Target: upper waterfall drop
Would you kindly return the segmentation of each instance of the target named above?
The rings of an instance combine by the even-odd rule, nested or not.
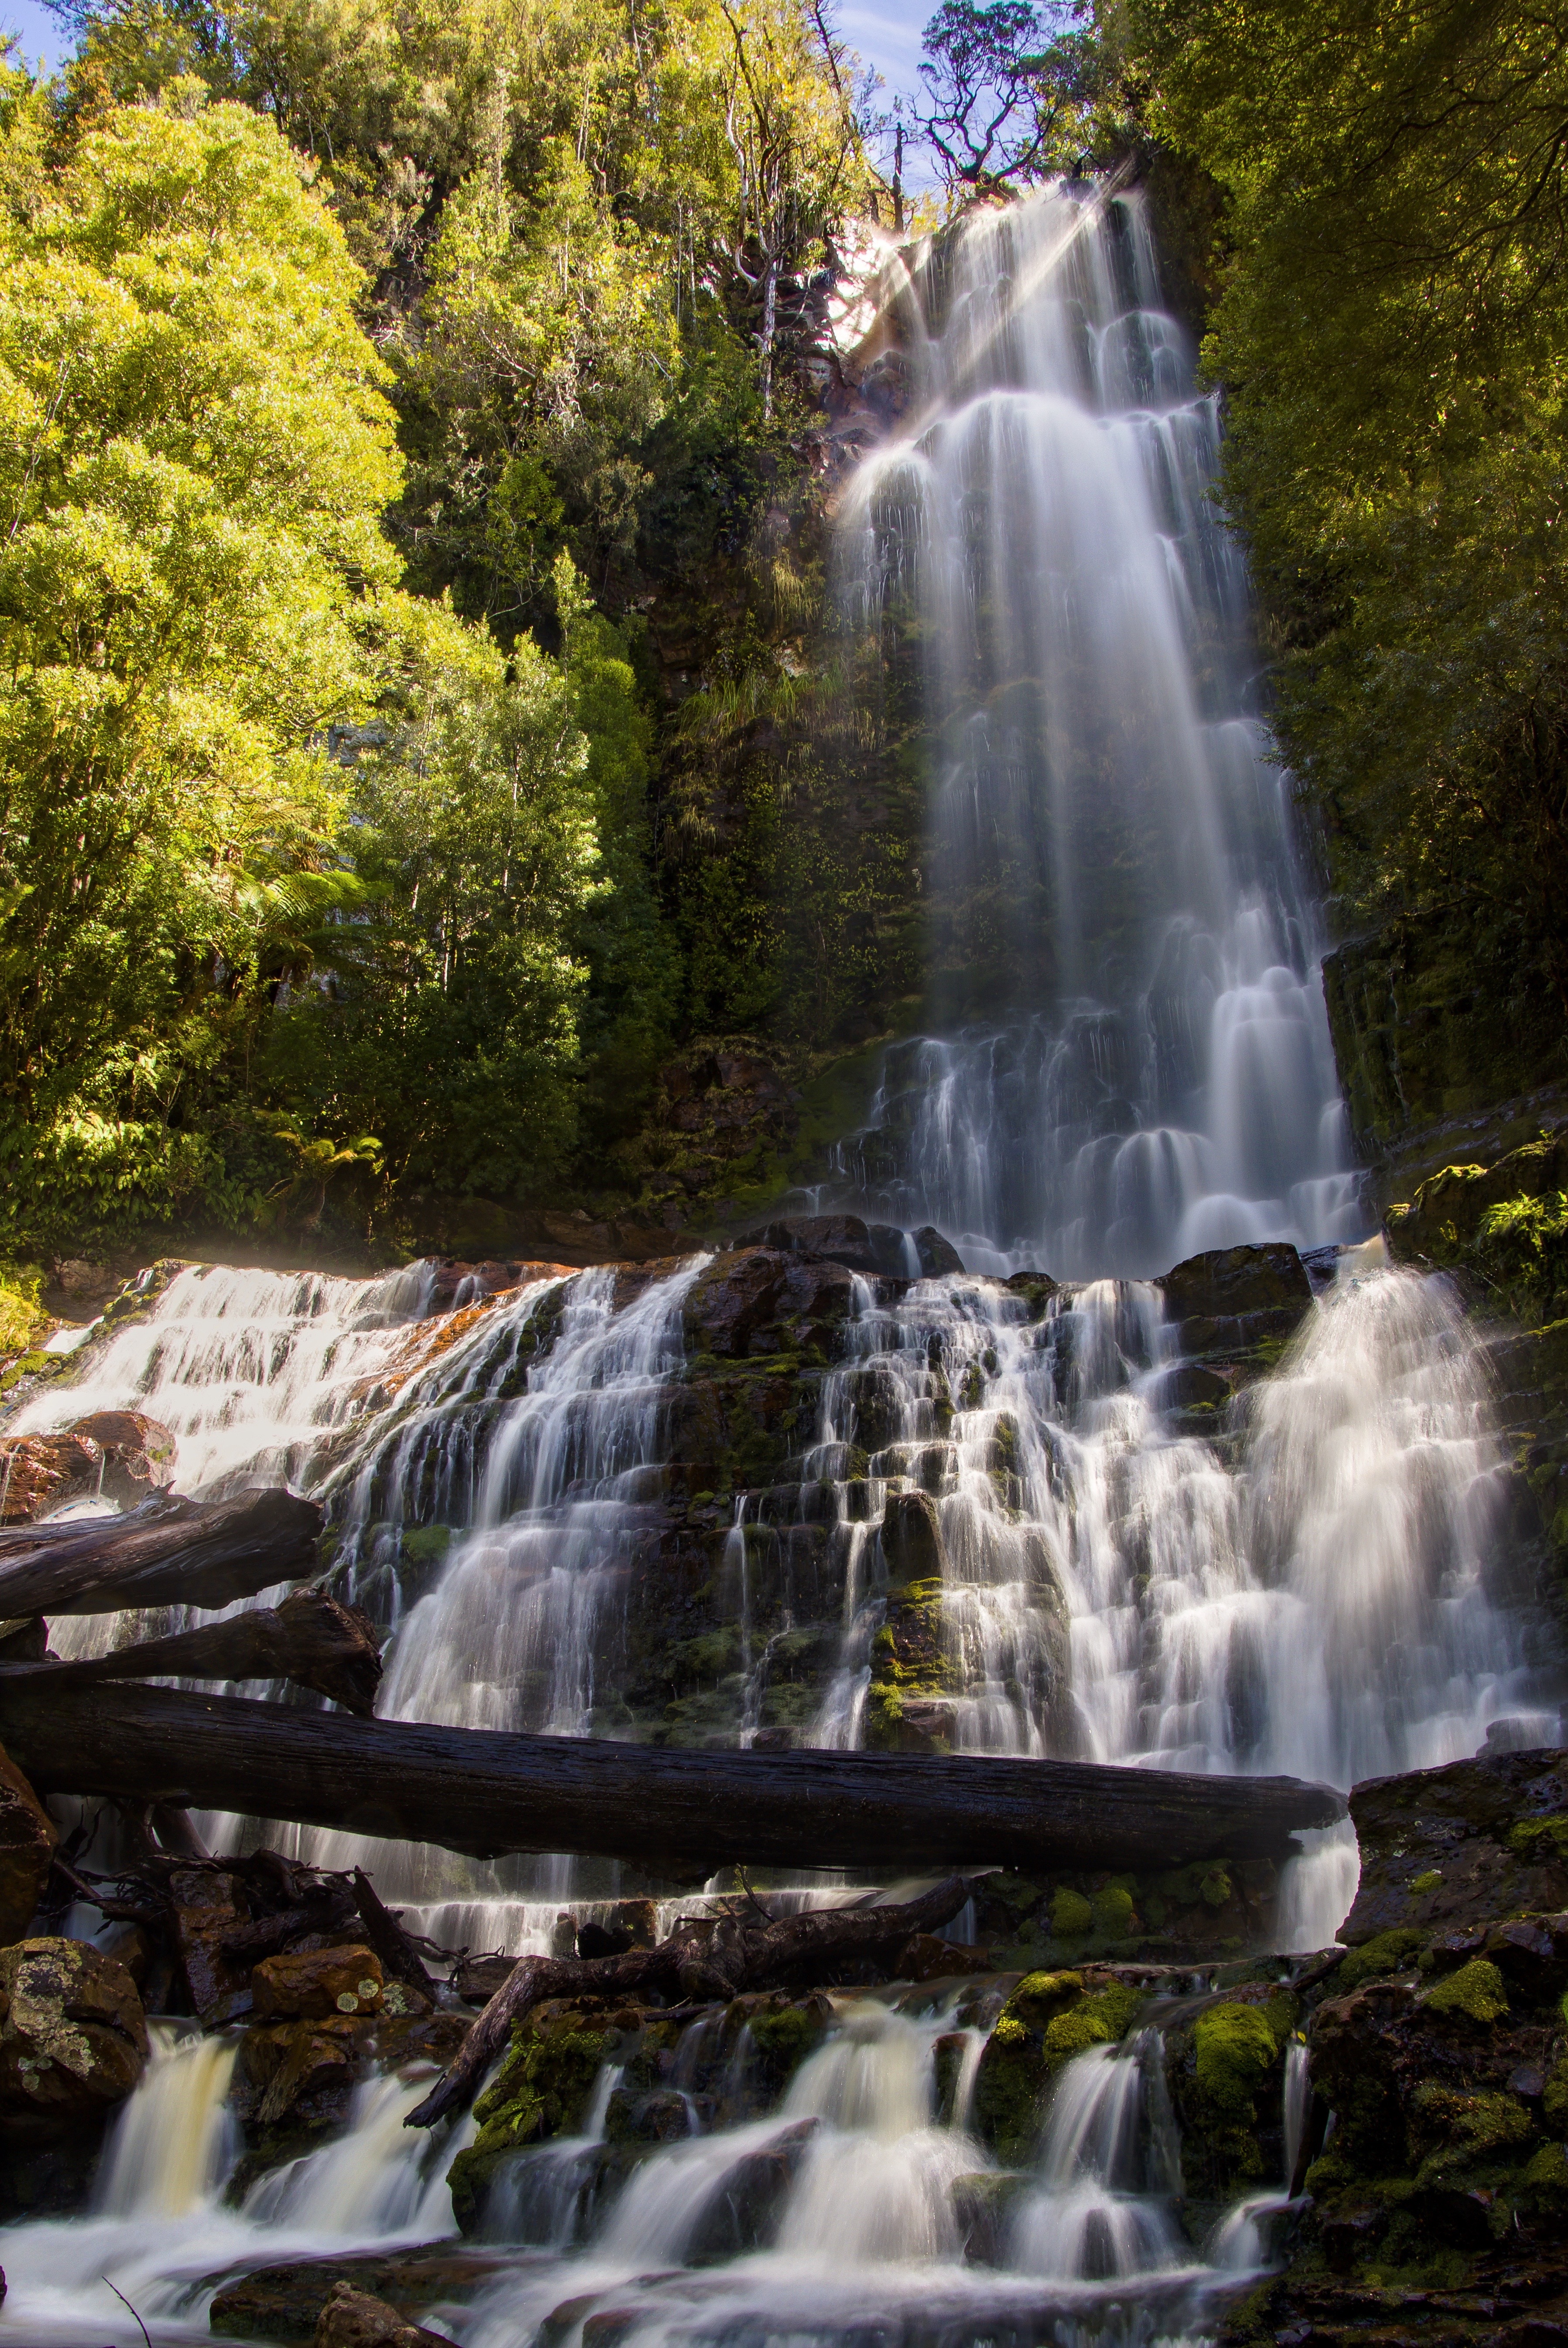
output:
[[[923,891],[933,1032],[891,1048],[866,1128],[838,1152],[840,1182],[902,1224],[938,1223],[979,1271],[1044,1262],[1060,1276],[1150,1275],[1203,1249],[1281,1237],[1305,1246],[1363,1235],[1321,985],[1319,915],[1282,774],[1257,710],[1245,565],[1211,497],[1221,434],[1217,397],[1196,393],[1186,333],[1162,307],[1155,255],[1140,196],[1062,185],[1002,210],[976,211],[953,232],[884,264],[883,324],[902,341],[912,377],[903,434],[866,456],[841,501],[839,556],[851,620],[917,655],[933,761]]]

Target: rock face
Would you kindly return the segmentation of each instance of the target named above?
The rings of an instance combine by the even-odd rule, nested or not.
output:
[[[56,1838],[56,1830],[26,1777],[0,1748],[0,1949],[19,1941],[31,1924],[45,1886]]]
[[[0,2109],[66,2118],[94,2117],[128,2095],[139,2080],[149,2047],[139,1996],[126,1966],[83,1942],[48,1937],[23,1941],[0,1952]]]

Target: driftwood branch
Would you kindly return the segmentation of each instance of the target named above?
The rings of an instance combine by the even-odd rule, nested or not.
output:
[[[683,1996],[725,2000],[804,1963],[881,1950],[896,1952],[914,1934],[936,1930],[957,1915],[970,1895],[967,1879],[954,1876],[914,1901],[850,1910],[818,1910],[773,1921],[753,1906],[713,1919],[686,1920],[658,1947],[593,1959],[522,1958],[475,2022],[448,2069],[405,2123],[409,2127],[428,2127],[455,2109],[466,2108],[516,2024],[535,2005],[548,1999],[609,1996],[675,1991]]]
[[[1289,1778],[1229,1778],[998,1756],[929,1756],[814,1751],[781,1755],[652,1748],[351,1717],[226,1696],[127,1685],[71,1686],[33,1668],[0,1674],[0,1742],[36,1784],[48,1790],[184,1804],[439,1846],[482,1858],[518,1850],[615,1857],[677,1880],[700,1881],[723,1864],[875,1868],[883,1873],[937,1866],[1163,1869],[1202,1859],[1289,1857],[1299,1830],[1333,1824],[1346,1814],[1338,1794]]]
[[[45,1615],[95,1613],[173,1603],[215,1608],[314,1572],[323,1511],[319,1504],[285,1490],[267,1488],[210,1504],[163,1494],[123,1516],[26,1526],[0,1533],[0,1620]]]
[[[55,1688],[127,1680],[180,1678],[227,1681],[285,1678],[341,1703],[355,1715],[371,1715],[383,1666],[374,1632],[367,1617],[313,1588],[290,1593],[277,1609],[254,1609],[223,1622],[144,1643],[89,1659],[0,1666],[5,1673],[36,1673]]]

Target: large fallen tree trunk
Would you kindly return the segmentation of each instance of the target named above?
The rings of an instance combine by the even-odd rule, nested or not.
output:
[[[612,1996],[676,1991],[688,1998],[725,2000],[814,1959],[897,1951],[913,1934],[934,1931],[957,1915],[970,1895],[966,1880],[956,1875],[913,1901],[857,1909],[816,1910],[773,1920],[760,1903],[712,1919],[688,1920],[657,1947],[592,1959],[522,1958],[477,2019],[449,2068],[404,2124],[428,2127],[456,2107],[466,2107],[516,2023],[545,1999]]]
[[[362,1717],[371,1715],[383,1668],[372,1623],[360,1611],[345,1607],[317,1588],[291,1592],[277,1608],[255,1608],[228,1620],[87,1659],[0,1664],[0,1679],[36,1675],[40,1684],[56,1689],[117,1681],[169,1677],[222,1681],[285,1678],[340,1703]]]
[[[265,1488],[209,1504],[164,1494],[126,1515],[30,1526],[0,1533],[0,1619],[104,1612],[175,1603],[215,1609],[281,1582],[306,1578],[316,1570],[316,1543],[323,1519],[319,1504],[281,1488]]]
[[[804,1750],[785,1755],[664,1749],[344,1717],[238,1699],[138,1687],[60,1685],[30,1671],[0,1677],[0,1741],[36,1783],[46,1788],[214,1808],[440,1846],[483,1858],[517,1850],[610,1856],[683,1879],[700,1879],[723,1863],[894,1870],[973,1864],[1163,1869],[1210,1858],[1286,1857],[1296,1833],[1341,1819],[1347,1806],[1336,1792],[1287,1778],[1239,1779],[990,1756],[912,1756]]]

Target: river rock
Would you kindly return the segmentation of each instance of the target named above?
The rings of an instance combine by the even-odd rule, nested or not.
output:
[[[259,2020],[278,2016],[322,2019],[335,2015],[373,2015],[380,2012],[384,1995],[381,1962],[367,1946],[354,1944],[318,1950],[283,1952],[255,1965],[251,1977],[254,2011]]]
[[[138,2083],[148,2054],[149,2044],[141,2002],[125,1966],[82,1941],[50,1937],[22,1941],[0,1953],[0,2107],[70,2117],[87,2116],[124,2099]]]
[[[516,2257],[514,2253],[442,2244],[375,2255],[364,2253],[278,2262],[220,2282],[210,2310],[210,2328],[215,2335],[284,2343],[301,2348],[313,2342],[328,2297],[341,2282],[363,2295],[416,2312],[439,2302],[466,2300]]]
[[[173,1481],[175,1437],[154,1420],[134,1412],[107,1411],[86,1417],[63,1433],[0,1438],[0,1525],[32,1521],[76,1500],[102,1497],[131,1508]]]
[[[0,1748],[0,1948],[17,1941],[28,1930],[41,1897],[56,1839],[56,1832],[28,1781]]]
[[[450,2348],[445,2338],[411,2322],[390,2303],[356,2290],[352,2283],[341,2280],[333,2286],[323,2307],[314,2333],[313,2348]]]
[[[1568,1756],[1559,1750],[1491,1754],[1431,1770],[1364,1783],[1349,1797],[1362,1857],[1358,1891],[1341,1936],[1353,1946],[1395,1930],[1430,1931],[1525,1913],[1553,1913],[1568,1908]]]

